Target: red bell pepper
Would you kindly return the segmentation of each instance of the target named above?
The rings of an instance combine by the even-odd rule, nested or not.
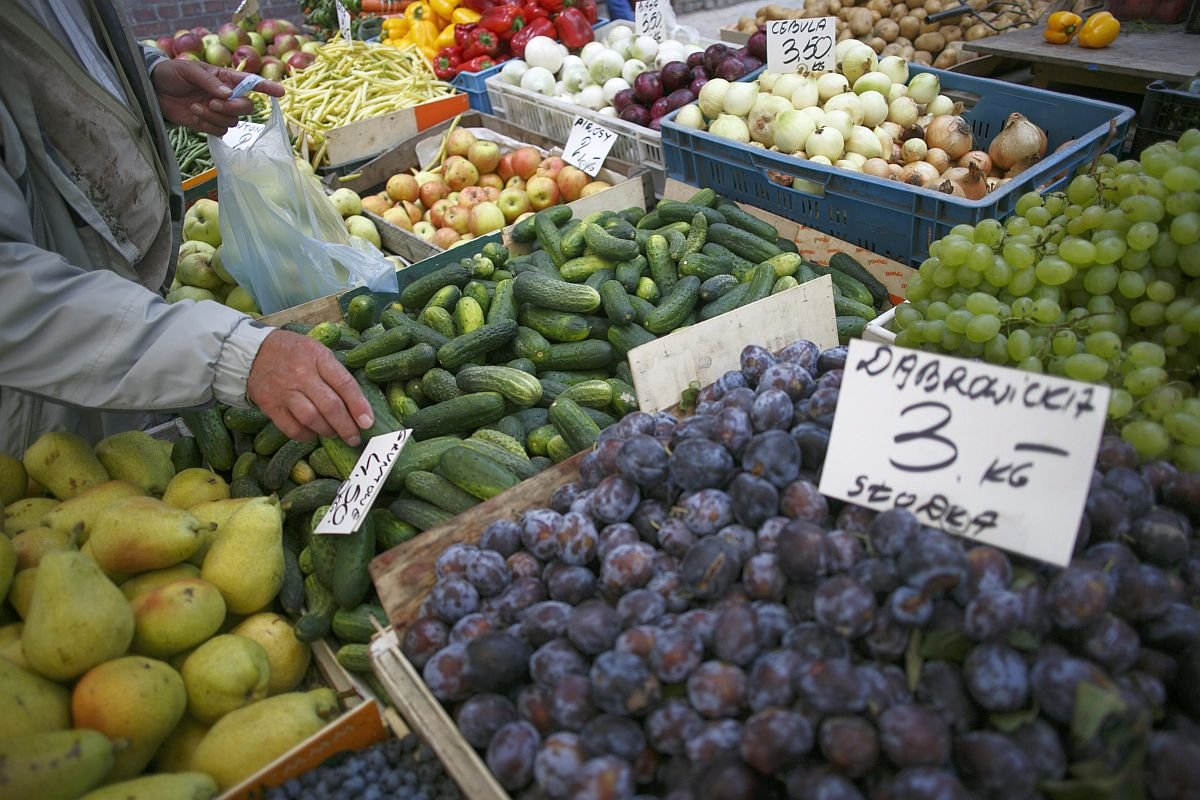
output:
[[[441,48],[434,60],[434,71],[438,79],[445,81],[452,80],[457,74],[462,61],[460,48],[456,46]]]
[[[518,58],[523,58],[526,46],[532,38],[539,36],[557,37],[554,23],[547,18],[535,18],[511,39],[510,46],[514,56]]]
[[[463,58],[468,61],[479,56],[494,56],[498,54],[500,47],[500,40],[497,34],[477,26],[468,36],[468,43],[463,49]]]
[[[469,23],[467,24],[456,24],[454,34],[455,45],[460,48],[465,48],[470,42],[470,37],[471,33],[476,27],[476,23]]]
[[[594,32],[592,26],[582,11],[574,7],[570,7],[563,10],[555,20],[555,27],[560,41],[571,50],[576,50],[594,40]]]
[[[598,12],[595,0],[568,0],[567,5],[580,10],[590,23],[595,24],[598,18]]]
[[[504,39],[508,40],[523,28],[527,22],[520,5],[514,4],[507,4],[492,8],[483,14],[477,24],[482,28],[492,32]]]
[[[476,73],[495,66],[498,62],[490,56],[482,55],[462,63],[459,67],[459,72]]]
[[[540,5],[552,14],[560,13],[563,9],[565,4],[563,0],[536,0]]]
[[[500,0],[461,0],[461,7],[467,8],[478,13],[482,14],[492,7],[502,4]]]
[[[549,20],[551,13],[536,0],[527,0],[521,6],[523,14],[526,20],[526,28],[536,19],[544,19]]]

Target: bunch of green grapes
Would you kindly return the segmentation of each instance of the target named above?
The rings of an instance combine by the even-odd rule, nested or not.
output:
[[[1200,361],[1200,193],[1200,130],[1192,129],[1175,142],[1161,142],[1146,149],[1137,160],[1120,161],[1107,153],[1071,180],[1065,192],[1023,195],[1010,218],[954,227],[948,235],[930,246],[930,255],[907,286],[907,302],[896,310],[897,345],[983,359],[990,363],[1112,386],[1108,415],[1111,423],[1143,458],[1169,458],[1182,469],[1200,470],[1200,398],[1196,395]]]

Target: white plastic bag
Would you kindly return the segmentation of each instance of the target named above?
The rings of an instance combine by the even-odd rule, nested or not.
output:
[[[225,141],[210,135],[209,144],[218,176],[219,224],[223,245],[221,261],[238,283],[249,290],[264,313],[268,314],[363,284],[379,292],[396,292],[395,268],[373,244],[348,234],[344,223],[316,180],[301,173],[294,159],[277,101],[272,97],[272,116],[262,130],[240,136],[227,134]]]

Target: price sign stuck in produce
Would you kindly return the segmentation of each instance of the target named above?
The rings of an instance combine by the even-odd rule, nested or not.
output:
[[[592,177],[597,175],[615,142],[617,137],[617,133],[577,115],[564,148],[563,160],[568,164],[576,167]]]
[[[851,343],[820,487],[820,493],[880,511],[906,507],[925,525],[1064,567],[1071,557],[1106,416],[1110,388],[856,339]]]
[[[313,531],[317,534],[350,534],[359,528],[412,433],[407,428],[394,433],[375,436],[369,441],[355,465],[348,479],[343,483],[325,515]]]
[[[340,0],[335,0],[337,17],[341,33],[348,45],[352,43],[351,22],[350,14],[343,4]]]
[[[638,36],[649,36],[660,42],[666,38],[666,30],[667,26],[665,8],[669,8],[669,0],[640,0],[635,7],[635,31]]]
[[[767,47],[767,67],[769,71],[781,73],[805,73],[817,71],[829,71],[835,69],[836,17],[821,17],[808,19],[774,20],[769,22],[766,29]]]

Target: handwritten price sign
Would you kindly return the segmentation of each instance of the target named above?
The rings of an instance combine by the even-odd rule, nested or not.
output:
[[[664,6],[669,8],[669,0],[640,0],[635,7],[635,31],[638,36],[649,36],[660,42],[666,37],[666,15],[664,11]]]
[[[564,148],[563,159],[566,163],[576,167],[593,178],[598,173],[617,138],[617,133],[577,115],[574,121],[570,134]]]
[[[340,0],[335,0],[337,17],[341,33],[344,38],[347,45],[350,45],[352,41],[351,24],[351,17],[349,12],[345,7]]]
[[[224,144],[236,150],[246,149],[261,133],[265,126],[261,124],[247,121],[239,121],[236,125],[228,130],[222,138]]]
[[[1108,407],[1110,388],[856,339],[851,343],[820,487],[821,493],[880,511],[897,507],[909,509],[925,525],[1064,567],[1070,560]]]
[[[770,72],[785,73],[827,71],[835,69],[836,17],[822,17],[809,19],[777,20],[769,22],[767,28],[767,65]]]
[[[395,433],[376,436],[370,440],[357,462],[349,478],[342,485],[324,517],[313,531],[318,534],[351,534],[359,528],[410,436],[410,430],[404,429]]]

